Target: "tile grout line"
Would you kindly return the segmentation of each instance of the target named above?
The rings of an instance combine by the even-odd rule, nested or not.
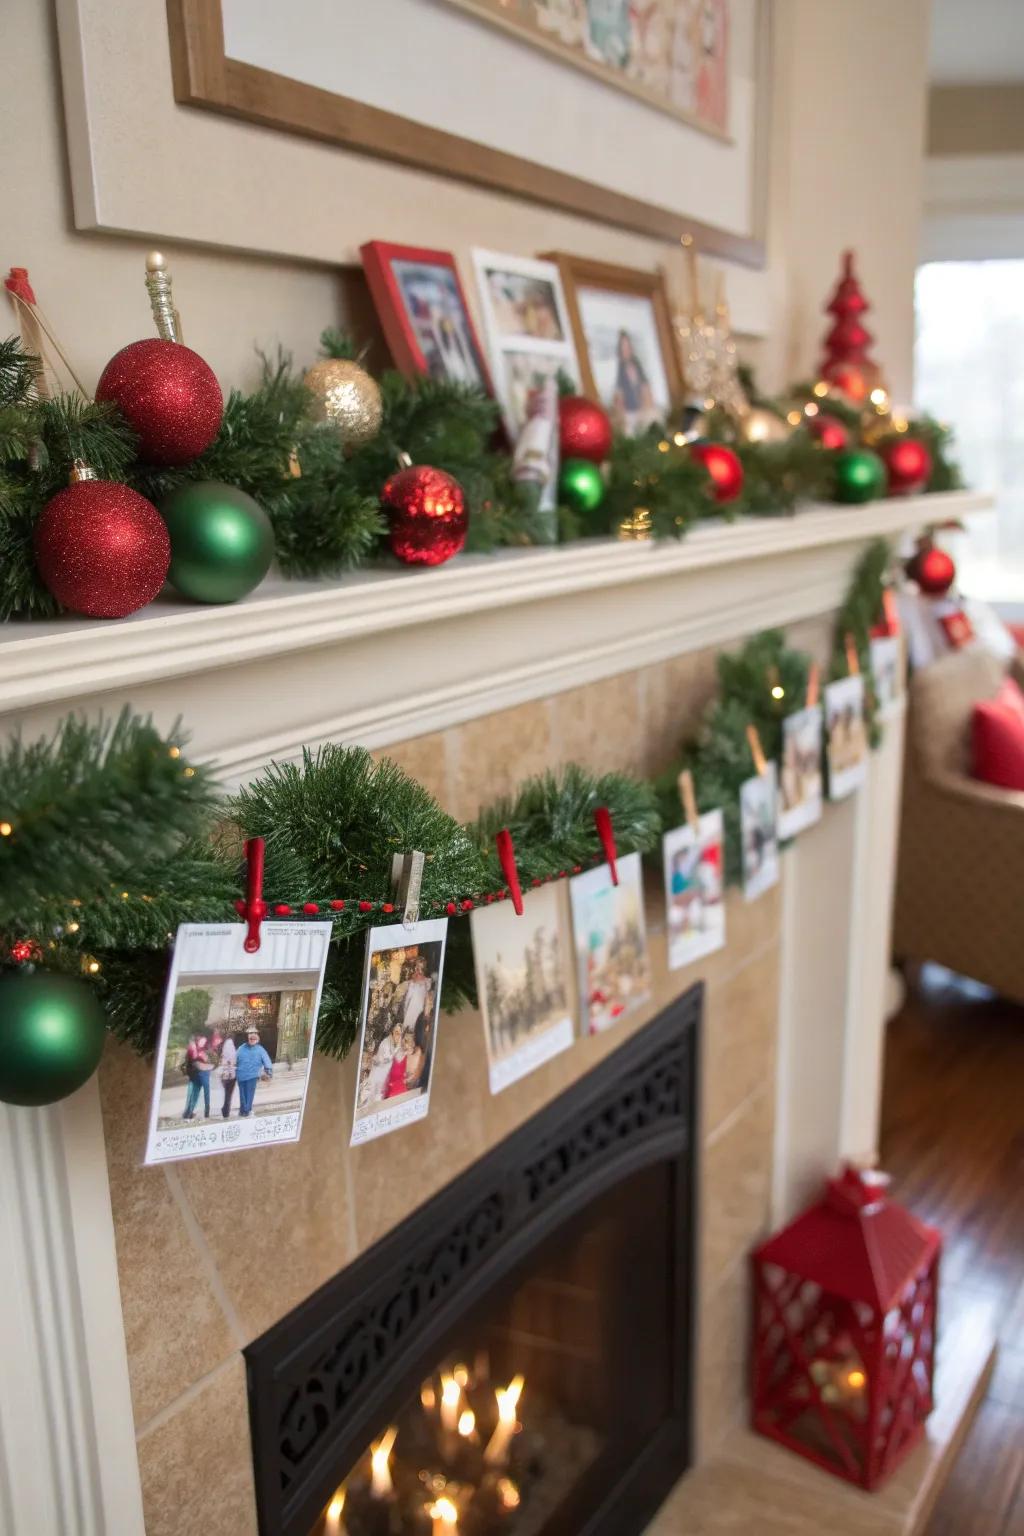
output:
[[[241,1350],[249,1340],[239,1315],[227,1293],[205,1236],[185,1193],[177,1168],[166,1165],[163,1170],[167,1183],[198,1254],[207,1279],[232,1331],[237,1348]]]
[[[137,1444],[162,1427],[205,1391],[211,1383],[235,1366],[238,1357],[234,1354],[191,1383],[169,1403],[136,1428],[136,1440]]]
[[[769,1092],[774,1092],[774,1084],[770,1082],[761,1082],[705,1137],[702,1148],[704,1152],[710,1151],[738,1122],[754,1102]]]

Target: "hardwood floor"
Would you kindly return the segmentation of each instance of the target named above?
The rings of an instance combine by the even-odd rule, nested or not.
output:
[[[888,1030],[881,1133],[882,1165],[893,1175],[893,1194],[945,1232],[942,1297],[946,1312],[964,1302],[990,1307],[999,1333],[999,1358],[989,1391],[924,1536],[1024,1536],[1024,1010],[928,967]]]

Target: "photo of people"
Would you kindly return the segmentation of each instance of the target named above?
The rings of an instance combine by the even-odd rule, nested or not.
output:
[[[618,886],[612,883],[610,867],[605,863],[570,880],[572,920],[577,961],[581,1031],[594,1034],[609,1028],[628,1012],[643,1004],[650,995],[650,971],[647,953],[640,854],[632,854],[617,860]]]
[[[870,641],[870,661],[878,714],[884,719],[903,692],[903,641],[901,635],[874,637]]]
[[[485,335],[496,395],[502,408],[505,427],[510,439],[515,443],[526,420],[530,392],[541,382],[562,372],[578,387],[579,367],[558,266],[549,261],[474,249],[473,255]]]
[[[725,947],[723,820],[721,809],[701,815],[697,829],[688,824],[667,832],[663,839],[663,857],[667,911],[669,969],[678,969]]]
[[[865,781],[867,769],[868,739],[864,715],[865,697],[863,676],[852,675],[827,685],[824,691],[824,703],[827,728],[828,795],[831,800],[841,799],[854,792]]]
[[[372,928],[368,934],[352,1145],[357,1145],[427,1116],[434,1064],[447,919]]]
[[[504,337],[521,338],[525,336],[546,341],[562,341],[566,335],[559,307],[559,296],[555,281],[549,277],[530,275],[521,271],[510,271],[502,267],[485,265],[484,274],[489,300],[490,311],[498,334]]]
[[[752,777],[742,784],[740,790],[741,830],[744,894],[747,901],[756,899],[778,882],[780,873],[777,820],[777,771],[774,763],[768,763],[763,773]]]
[[[823,716],[820,707],[813,706],[790,715],[783,722],[783,744],[779,788],[778,831],[781,840],[792,838],[820,819],[823,805],[822,754]]]
[[[254,954],[244,952],[244,925],[183,925],[178,932],[164,1009],[145,1162],[152,1163],[299,1139],[331,924],[327,923],[262,924],[260,949]]]
[[[479,1004],[483,1017],[491,1094],[498,1093],[571,1045],[574,1038],[569,972],[570,959],[563,889],[551,884],[524,894],[522,916],[517,916],[510,900],[473,910],[470,921]]]
[[[431,377],[488,388],[487,375],[455,273],[450,267],[396,259],[392,267],[409,324],[424,358],[427,372]]]
[[[653,300],[647,295],[617,293],[604,288],[579,286],[576,298],[596,391],[616,426],[628,435],[637,435],[668,416],[671,405],[671,391],[663,358]]]

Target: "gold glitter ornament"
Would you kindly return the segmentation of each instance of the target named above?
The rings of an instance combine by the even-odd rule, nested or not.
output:
[[[352,447],[361,445],[373,439],[379,431],[382,418],[382,400],[378,384],[357,362],[347,359],[328,358],[317,362],[305,373],[304,384],[314,398],[314,419],[334,424],[344,445]]]
[[[751,407],[738,421],[738,432],[742,440],[751,443],[776,443],[786,441],[791,435],[792,425],[772,411],[762,407]]]

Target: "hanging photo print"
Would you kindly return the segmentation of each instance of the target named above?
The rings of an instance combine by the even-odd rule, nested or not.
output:
[[[252,955],[243,949],[247,928],[241,924],[183,924],[178,930],[164,1005],[145,1163],[150,1164],[299,1140],[331,928],[331,923],[262,923],[260,948]]]
[[[646,942],[640,854],[635,853],[617,860],[618,886],[612,883],[610,868],[606,863],[569,881],[578,972],[581,1027],[584,1033],[597,1034],[617,1022],[622,1016],[647,1001],[650,993],[650,976]]]
[[[428,1112],[430,1088],[436,1053],[436,1039],[447,924],[447,918],[428,921],[371,928],[368,933],[364,977],[356,1096],[351,1144],[356,1145],[426,1117]]]
[[[748,901],[756,899],[778,882],[780,875],[777,818],[777,768],[773,762],[766,765],[765,771],[750,778],[741,785],[740,794],[743,877],[744,895]]]
[[[790,839],[821,819],[823,805],[822,753],[823,717],[821,708],[815,705],[792,714],[783,720],[783,745],[779,788],[778,833],[781,840]]]
[[[725,947],[724,872],[723,849],[724,834],[722,812],[716,809],[701,816],[697,828],[685,825],[668,832],[663,839],[663,856],[668,922],[668,965],[673,971]]]
[[[517,916],[510,900],[474,910],[470,919],[479,1004],[483,1018],[491,1094],[496,1094],[573,1044],[574,1036],[570,982],[570,957],[564,892],[559,886],[550,885],[525,893],[523,916]]]
[[[903,635],[873,637],[870,641],[870,661],[875,693],[878,720],[883,721],[892,714],[893,707],[903,692]]]
[[[864,678],[859,675],[852,675],[827,685],[824,691],[824,702],[827,730],[828,793],[831,800],[838,800],[856,791],[865,780],[867,769],[868,741],[864,713]]]

